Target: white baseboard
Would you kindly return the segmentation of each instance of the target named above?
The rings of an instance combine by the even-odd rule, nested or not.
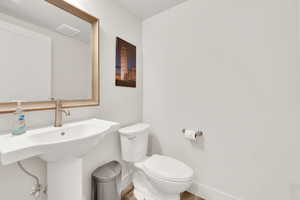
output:
[[[192,186],[189,191],[190,192],[200,197],[205,198],[205,200],[243,200],[243,199],[235,197],[232,195],[226,193],[215,188],[205,185],[194,182]]]

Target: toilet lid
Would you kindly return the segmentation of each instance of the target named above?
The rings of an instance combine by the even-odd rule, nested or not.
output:
[[[121,135],[136,135],[142,133],[144,131],[145,131],[150,128],[150,125],[148,124],[142,123],[138,123],[140,124],[137,124],[127,127],[120,129],[119,132]]]
[[[165,156],[157,155],[153,155],[148,159],[144,162],[144,166],[145,170],[148,174],[148,175],[156,177],[162,179],[170,181],[178,182],[183,181],[189,181],[192,179],[193,175],[193,170],[185,164],[175,159]]]

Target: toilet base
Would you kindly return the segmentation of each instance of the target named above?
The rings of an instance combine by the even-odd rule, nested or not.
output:
[[[133,184],[135,188],[134,191],[135,198],[138,200],[180,200],[180,194],[165,194],[156,189],[150,182],[148,178],[145,176],[143,172],[138,171],[134,173],[133,178]]]

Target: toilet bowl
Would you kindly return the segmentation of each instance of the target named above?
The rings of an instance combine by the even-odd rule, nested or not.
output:
[[[133,182],[138,191],[141,190],[148,195],[146,199],[161,200],[180,200],[180,193],[186,190],[191,186],[193,177],[193,170],[187,166],[183,163],[179,161],[169,157],[160,155],[154,155],[141,162],[135,163],[135,166],[138,170],[138,174],[133,178]],[[142,196],[139,194],[135,196]],[[145,187],[141,189],[141,187]]]
[[[146,156],[148,140],[149,124],[136,124],[136,125],[124,128],[119,130],[121,137],[122,154],[123,160],[134,164],[135,168],[133,177],[134,191],[135,197],[139,200],[180,200],[180,193],[186,191],[191,186],[193,177],[193,170],[185,164],[171,157],[160,155],[153,155],[147,158]]]

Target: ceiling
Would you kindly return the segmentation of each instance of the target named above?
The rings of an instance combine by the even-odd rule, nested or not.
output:
[[[72,38],[88,43],[90,41],[91,31],[91,25],[87,22],[67,12],[52,5],[45,1],[39,0],[25,0],[27,1],[19,0],[0,0],[0,12],[11,16],[23,21],[40,26],[52,31],[56,31],[56,30],[60,25],[65,24],[74,28],[80,31],[77,35]]]
[[[132,13],[142,19],[145,19],[155,15],[161,12],[177,5],[183,2],[188,1],[186,0],[114,0],[117,2]]]

